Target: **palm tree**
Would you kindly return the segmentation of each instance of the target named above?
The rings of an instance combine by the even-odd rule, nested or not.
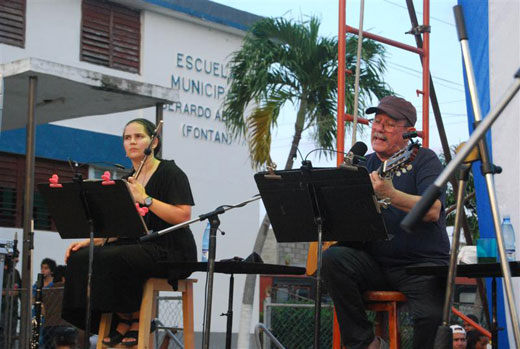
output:
[[[282,18],[266,18],[254,24],[244,39],[241,49],[234,54],[231,61],[230,84],[224,103],[227,129],[235,136],[243,136],[248,140],[253,166],[257,168],[270,162],[271,131],[276,127],[278,116],[283,105],[290,103],[298,107],[292,144],[286,163],[285,169],[292,168],[293,159],[304,131],[310,128],[317,147],[331,149],[335,146],[336,122],[337,68],[337,57],[338,47],[336,38],[329,39],[318,36],[319,20],[312,16],[307,22],[299,23]],[[360,111],[364,109],[373,96],[379,99],[391,93],[380,77],[385,70],[384,47],[371,40],[364,40],[361,63],[360,82]],[[357,36],[347,36],[346,69],[354,70]],[[348,110],[353,110],[353,77],[349,76],[347,81],[346,105]],[[248,107],[253,109],[247,114]]]
[[[308,21],[296,22],[282,18],[266,18],[255,23],[245,37],[241,49],[233,54],[231,61],[230,84],[224,103],[224,111],[228,130],[236,137],[243,137],[248,141],[253,168],[258,168],[265,164],[271,164],[270,150],[272,130],[277,127],[277,119],[283,106],[289,102],[297,108],[293,139],[284,169],[291,169],[303,132],[309,130],[318,148],[333,149],[335,144],[336,126],[337,71],[338,65],[337,55],[338,49],[337,39],[320,37],[318,33],[320,21],[312,16]],[[374,96],[379,99],[391,93],[381,77],[385,69],[384,47],[370,40],[364,40],[361,60],[359,102],[360,110],[364,109]],[[242,314],[247,314],[252,307],[256,277],[248,275],[244,289],[243,304]],[[353,71],[356,59],[357,36],[347,36],[346,68]],[[270,223],[266,214],[259,229],[255,243],[254,251],[261,254]],[[354,103],[353,90],[354,78],[349,76],[347,80],[347,89],[345,101],[348,110],[352,110]],[[250,322],[241,320],[241,332],[239,336],[239,348],[246,345],[241,340],[247,341]]]

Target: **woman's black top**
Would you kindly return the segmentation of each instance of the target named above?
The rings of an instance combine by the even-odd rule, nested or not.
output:
[[[177,166],[173,160],[161,160],[156,170],[152,175],[145,187],[146,193],[153,198],[169,204],[178,205],[194,205],[194,201],[188,179],[185,173]],[[188,226],[175,231],[170,232],[150,242],[159,246],[167,253],[167,259],[173,261],[196,261],[196,248],[193,243],[193,236]],[[154,231],[164,230],[172,225],[164,221],[157,216],[150,210],[148,214],[144,217],[145,222],[149,230]]]

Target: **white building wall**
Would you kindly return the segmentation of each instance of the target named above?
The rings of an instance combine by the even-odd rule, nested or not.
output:
[[[241,35],[230,33],[237,30],[221,31],[219,26],[204,21],[185,21],[158,12],[142,11],[141,75],[133,74],[79,61],[81,0],[28,0],[27,8],[26,49],[4,45],[0,45],[0,64],[28,57],[35,57],[125,78],[171,87],[172,78],[191,79],[215,86],[226,86],[227,70],[219,68],[226,65],[231,53],[240,47]],[[218,97],[198,94],[180,89],[180,101],[182,106],[195,104],[212,113],[209,118],[168,110],[164,110],[163,149],[163,158],[174,159],[189,176],[196,205],[193,210],[193,217],[211,210],[222,204],[234,204],[249,198],[257,192],[248,156],[247,146],[233,142],[228,143],[215,141],[215,134],[223,135],[225,128],[223,123],[215,118],[222,105],[223,95]],[[258,202],[230,211],[221,216],[221,229],[227,233],[217,237],[217,260],[237,256],[245,257],[251,253],[258,228],[259,216]],[[146,117],[153,121],[155,117],[155,109],[150,109],[116,114],[71,119],[58,124],[98,132],[120,135],[126,122],[137,117]],[[35,276],[42,258],[51,257],[62,263],[64,251],[71,241],[62,241],[57,234],[48,232],[36,232],[33,268]],[[216,275],[213,308],[212,331],[224,333],[226,320],[220,314],[227,311],[228,275]],[[193,277],[200,279],[195,288],[195,331],[202,331],[205,274],[197,273]],[[218,64],[215,75],[186,68],[187,55]],[[238,313],[240,309],[245,276],[236,276],[235,285],[234,310]],[[192,225],[195,238],[200,248],[205,222]],[[205,140],[196,137],[197,129],[212,130],[213,139]],[[12,238],[13,230],[23,232],[19,229],[0,229],[0,238]],[[234,333],[238,328],[238,318],[234,322]],[[252,319],[259,318],[256,309]],[[192,130],[187,134],[188,125]]]
[[[515,231],[516,239],[516,261],[520,260],[520,187],[519,183],[520,163],[520,139],[518,135],[520,131],[520,122],[518,117],[520,109],[520,99],[517,94],[501,114],[492,127],[492,159],[494,164],[502,167],[503,173],[494,176],[494,180],[499,211],[502,217],[509,215]],[[490,105],[492,109],[501,101],[514,82],[514,75],[520,66],[520,27],[517,23],[520,19],[520,3],[513,1],[489,1],[489,49]],[[515,343],[510,314],[504,287],[504,300],[506,311],[507,330],[509,335],[509,343]],[[515,298],[517,315],[520,310],[520,278],[511,278]]]

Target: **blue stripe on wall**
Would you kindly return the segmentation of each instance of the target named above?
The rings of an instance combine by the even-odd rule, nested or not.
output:
[[[131,166],[131,162],[126,158],[122,143],[122,137],[101,133],[60,126],[48,124],[36,126],[36,134],[35,153],[36,157],[67,161],[69,159],[80,163],[93,164],[107,162],[120,164],[128,168]],[[14,130],[4,131],[0,132],[0,151],[19,154],[26,154],[26,128]]]
[[[462,6],[463,10],[474,72],[477,85],[477,88],[482,117],[485,117],[490,110],[489,61],[489,36],[488,1],[458,0],[458,4]],[[481,172],[481,162],[475,162],[472,167],[475,182],[478,218],[480,234],[481,237],[496,237],[485,179]],[[508,337],[506,327],[506,319],[505,306],[501,282],[497,282],[497,302],[498,320],[499,326],[505,329],[499,332],[499,348],[509,348]],[[472,133],[473,129],[474,116],[466,78],[465,75],[466,97],[468,116],[469,132]],[[486,284],[488,303],[491,304],[491,280],[488,278]],[[486,135],[490,157],[492,153],[491,148],[491,130]]]
[[[195,7],[196,3],[188,3],[188,6],[183,6],[180,4],[170,0],[144,0],[148,3],[186,14],[205,20],[246,31],[249,29],[249,25],[220,16],[199,10]],[[218,6],[223,8],[225,6]]]

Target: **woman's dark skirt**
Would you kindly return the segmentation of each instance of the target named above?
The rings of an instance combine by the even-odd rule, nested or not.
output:
[[[142,244],[125,244],[118,243],[95,247],[94,252],[91,295],[92,308],[91,321],[91,333],[97,333],[98,331],[101,314],[106,312],[129,313],[139,311],[145,281],[151,277],[159,277],[164,278],[168,277],[168,269],[166,264],[158,262],[167,260],[167,251],[154,243]],[[62,317],[78,328],[85,329],[87,282],[88,274],[88,248],[84,248],[70,255],[67,266]],[[190,273],[179,275],[181,279],[187,277]]]

